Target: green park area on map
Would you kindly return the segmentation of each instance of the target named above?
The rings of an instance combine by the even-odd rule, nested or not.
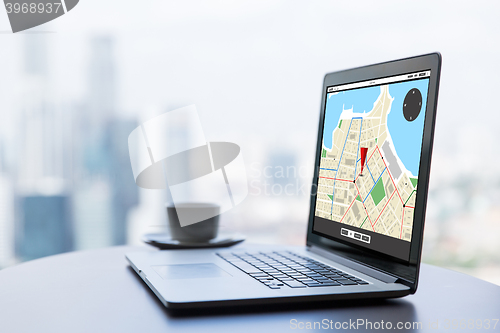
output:
[[[391,109],[392,99],[389,94],[387,85],[380,88],[380,95],[370,112],[359,114],[351,114],[351,118],[346,118],[339,114],[338,126],[335,126],[332,135],[332,149],[323,147],[321,154],[317,201],[315,215],[327,219],[407,241],[411,241],[411,236],[417,184],[417,179],[397,161],[397,157],[387,124],[387,116]],[[367,148],[366,159],[362,173],[362,162],[360,156],[360,147]]]

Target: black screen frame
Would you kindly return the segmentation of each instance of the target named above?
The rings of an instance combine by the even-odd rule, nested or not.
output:
[[[334,72],[325,75],[323,83],[314,173],[311,192],[309,219],[307,234],[307,246],[315,246],[326,250],[332,253],[396,277],[402,283],[410,287],[410,292],[414,293],[417,289],[419,268],[420,264],[428,189],[432,150],[434,135],[442,55],[436,52],[419,56]],[[323,124],[325,115],[327,87],[387,77],[426,70],[430,70],[427,103],[425,112],[424,129],[418,178],[419,182],[415,205],[413,229],[408,262],[402,261],[390,256],[361,247],[341,239],[321,236],[313,231],[313,227],[315,215],[316,191],[318,183],[319,169],[322,148]]]

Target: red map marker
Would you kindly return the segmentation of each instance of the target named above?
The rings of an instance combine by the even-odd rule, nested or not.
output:
[[[363,169],[365,165],[366,161],[366,159],[368,148],[362,147],[360,147],[361,159],[361,174],[363,173]]]

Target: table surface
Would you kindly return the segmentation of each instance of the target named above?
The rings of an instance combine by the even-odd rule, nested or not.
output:
[[[423,264],[417,294],[398,299],[377,301],[337,302],[326,305],[303,305],[299,307],[236,309],[220,311],[197,311],[181,314],[172,313],[164,307],[156,297],[128,265],[124,257],[125,253],[135,251],[152,251],[151,247],[114,247],[105,249],[68,253],[36,260],[5,269],[0,271],[0,332],[108,332],[225,332],[262,332],[305,331],[298,328],[320,321],[323,325],[345,325],[361,320],[377,325],[395,325],[399,322],[421,322],[423,328],[417,331],[431,331],[438,326],[442,329],[449,327],[451,331],[465,331],[460,326],[467,328],[483,326],[484,331],[500,331],[500,322],[494,329],[495,319],[500,319],[500,287],[461,273]],[[365,331],[367,326],[360,326],[357,331]],[[452,329],[455,323],[458,329]]]

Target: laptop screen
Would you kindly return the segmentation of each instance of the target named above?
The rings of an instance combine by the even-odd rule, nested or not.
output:
[[[332,239],[370,249],[405,261],[409,260],[413,226],[416,194],[418,190],[418,179],[424,127],[425,114],[431,70],[417,72],[359,82],[327,87],[326,96],[318,184],[314,210],[313,233]]]

